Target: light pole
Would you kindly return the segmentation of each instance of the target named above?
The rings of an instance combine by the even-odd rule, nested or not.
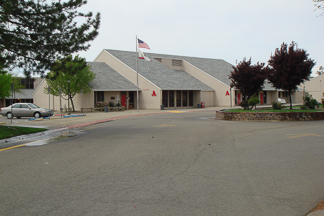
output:
[[[70,97],[70,88],[69,87],[70,83],[70,79],[68,79],[68,115],[70,115],[70,105],[69,101]]]

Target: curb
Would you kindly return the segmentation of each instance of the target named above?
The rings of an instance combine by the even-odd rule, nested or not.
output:
[[[6,122],[0,122],[0,126],[2,124],[6,124]]]
[[[27,119],[30,121],[38,121],[46,119],[52,120],[50,119],[59,119],[59,116],[52,116],[52,117],[36,118]],[[77,115],[62,116],[64,118],[77,117],[86,116],[86,114],[75,114]]]
[[[114,117],[110,118],[97,121],[90,122],[86,123],[79,124],[77,125],[67,126],[66,128],[72,129],[75,128],[88,126],[101,123],[112,121],[125,118],[130,117],[139,116],[148,115],[161,114],[165,114],[170,112],[161,112],[159,113],[151,113],[139,114],[131,115],[127,115],[116,117]]]

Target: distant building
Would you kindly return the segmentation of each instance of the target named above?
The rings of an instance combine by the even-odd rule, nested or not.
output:
[[[33,103],[34,99],[33,98],[33,94],[35,90],[42,80],[42,78],[34,78],[28,79],[20,77],[20,85],[22,85],[25,87],[22,89],[20,89],[21,93],[17,92],[14,91],[10,98],[5,99],[4,102],[3,106],[8,106],[12,104],[12,100],[14,104],[15,103],[22,102]]]

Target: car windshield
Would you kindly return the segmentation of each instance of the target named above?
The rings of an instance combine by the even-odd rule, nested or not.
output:
[[[40,108],[36,105],[31,103],[27,104],[32,108]]]

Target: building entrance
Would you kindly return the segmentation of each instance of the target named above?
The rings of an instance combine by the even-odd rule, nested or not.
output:
[[[172,108],[189,107],[193,106],[193,91],[191,90],[163,90],[162,93],[162,105],[167,108],[167,107]]]

